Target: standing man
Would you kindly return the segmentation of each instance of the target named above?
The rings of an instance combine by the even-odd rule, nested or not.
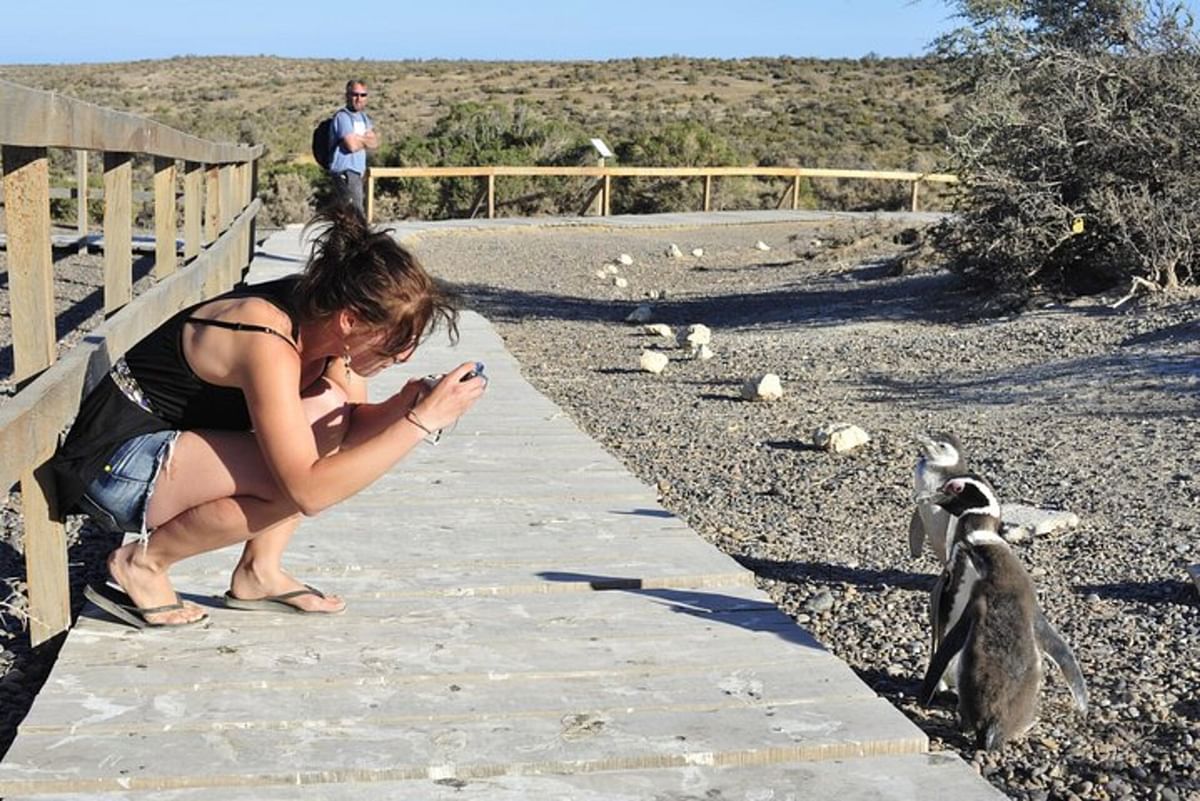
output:
[[[368,92],[366,82],[359,80],[350,80],[346,85],[346,106],[334,116],[332,127],[333,152],[330,161],[329,170],[336,192],[347,198],[360,212],[364,214],[363,179],[366,169],[367,150],[375,150],[378,146],[378,138],[371,121],[365,112]]]

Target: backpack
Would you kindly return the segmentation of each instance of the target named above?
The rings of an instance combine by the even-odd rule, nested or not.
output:
[[[311,147],[313,157],[318,165],[323,169],[328,170],[331,160],[334,143],[332,141],[332,125],[334,119],[341,109],[333,115],[324,119],[317,125],[312,134]]]

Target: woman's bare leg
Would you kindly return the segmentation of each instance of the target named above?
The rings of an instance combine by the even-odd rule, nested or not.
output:
[[[251,432],[202,431],[182,433],[148,503],[147,523],[154,530],[145,546],[135,542],[118,548],[108,557],[110,573],[139,607],[147,608],[173,603],[176,597],[168,575],[169,567],[182,559],[245,541],[247,545],[230,586],[237,597],[256,598],[302,588],[302,584],[281,570],[281,556],[298,524],[301,515],[279,489]],[[336,449],[345,431],[344,394],[335,387],[328,386],[304,400],[322,454]],[[204,611],[188,603],[184,609],[148,616],[148,622],[171,625],[198,619]],[[338,611],[345,603],[334,596],[324,599],[309,595],[298,598],[297,605],[315,610]],[[262,546],[252,545],[258,538],[265,538]]]

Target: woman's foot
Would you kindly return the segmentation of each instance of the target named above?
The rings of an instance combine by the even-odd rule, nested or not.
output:
[[[347,602],[339,596],[327,595],[313,591],[304,584],[281,569],[263,571],[244,564],[239,564],[232,576],[229,595],[238,600],[249,601],[264,599],[286,599],[286,603],[304,612],[315,613],[337,614],[345,610]]]
[[[179,599],[170,581],[166,571],[150,563],[146,557],[141,543],[132,542],[113,551],[108,557],[107,564],[111,578],[129,597],[138,608],[147,609],[168,606],[179,603]],[[206,617],[206,613],[200,606],[184,601],[181,608],[143,614],[145,622],[153,626],[175,626],[193,623]]]

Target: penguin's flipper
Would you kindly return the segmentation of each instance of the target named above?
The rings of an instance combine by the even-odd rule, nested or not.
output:
[[[947,634],[938,647],[928,667],[918,695],[918,701],[923,706],[929,706],[940,680],[951,660],[964,646],[974,622],[975,609],[969,607]]]
[[[917,558],[921,556],[923,550],[926,534],[924,522],[921,513],[920,505],[914,509],[909,526],[909,538],[910,554],[912,558]]]
[[[941,642],[943,633],[943,616],[941,612],[944,589],[947,578],[947,571],[942,571],[936,580],[930,594],[930,621],[932,637],[932,644],[931,653],[936,651]]]
[[[1053,626],[1049,623],[1041,609],[1038,609],[1035,619],[1035,635],[1039,649],[1054,662],[1063,674],[1068,684],[1076,709],[1086,713],[1088,705],[1088,695],[1086,684],[1072,650]]]

